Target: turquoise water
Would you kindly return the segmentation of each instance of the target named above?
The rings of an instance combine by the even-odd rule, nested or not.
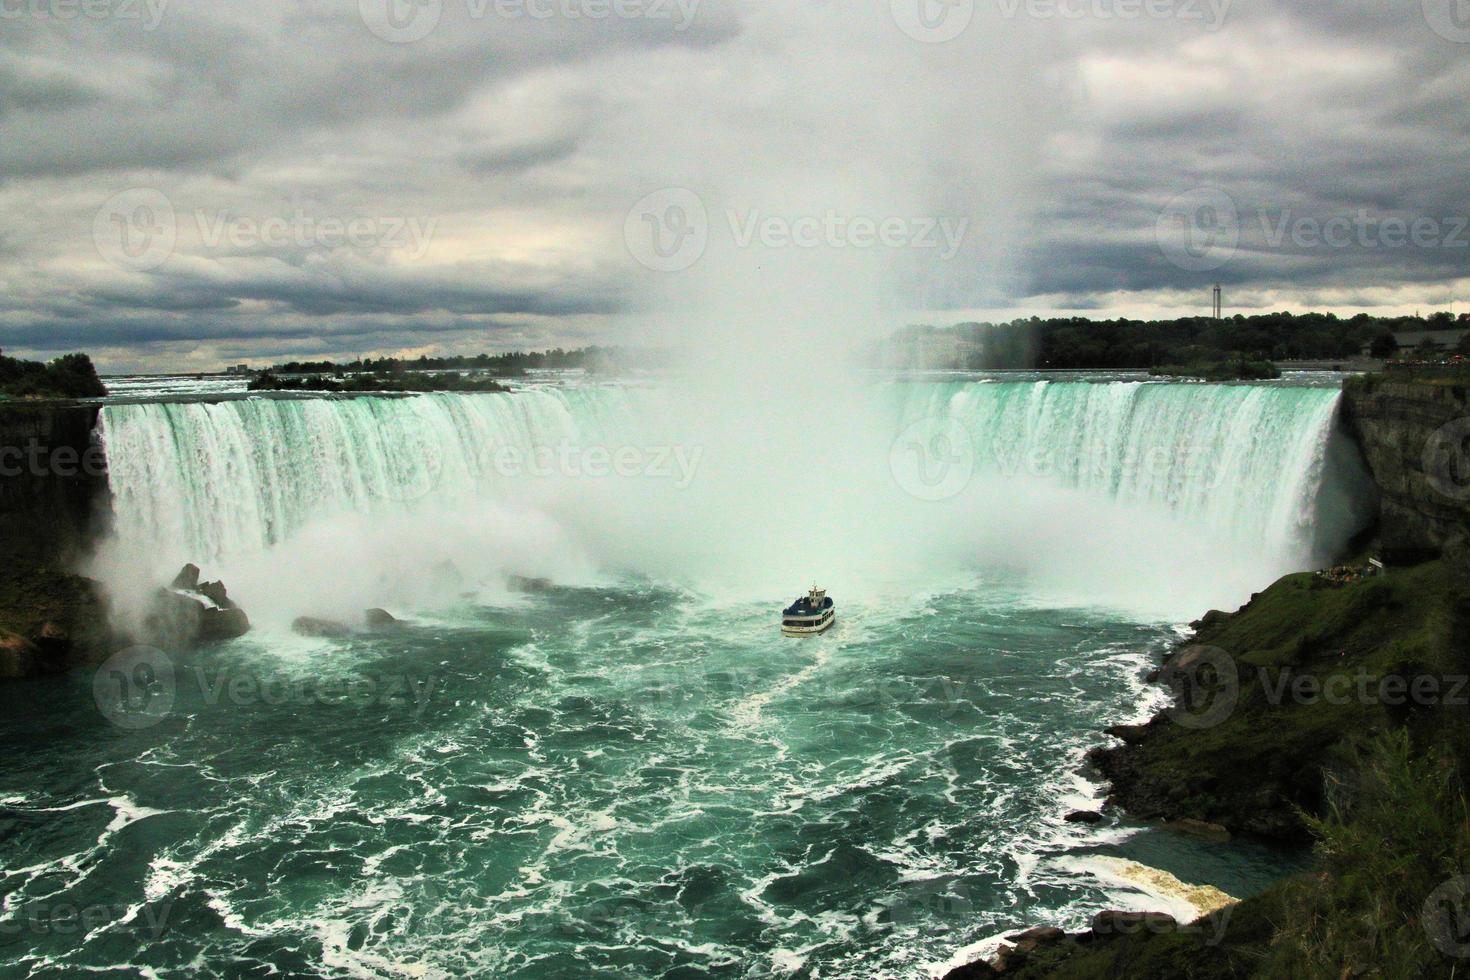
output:
[[[172,661],[174,690],[156,724],[130,731],[102,720],[87,677],[0,688],[0,736],[13,751],[0,776],[5,931],[0,933],[0,975],[23,976],[86,967],[155,974],[515,977],[920,976],[978,938],[1039,920],[1076,924],[1117,898],[1065,862],[1092,852],[1128,855],[1240,894],[1273,875],[1272,856],[1237,847],[1202,856],[1199,847],[1065,825],[1060,818],[1096,791],[1074,773],[1101,726],[1138,713],[1140,669],[1172,633],[1076,611],[1028,608],[1016,593],[978,582],[976,588],[917,600],[902,609],[844,608],[840,625],[818,640],[781,639],[767,607],[722,607],[654,588],[562,589],[506,607],[458,608],[389,636],[334,642],[244,640]],[[99,916],[86,934],[55,926],[71,906]]]
[[[1080,762],[1106,725],[1145,718],[1160,702],[1141,678],[1203,604],[1228,604],[1352,530],[1351,483],[1333,460],[1335,389],[1316,387],[950,381],[865,388],[820,453],[789,455],[767,435],[790,428],[751,405],[730,431],[666,391],[605,386],[494,395],[107,405],[103,414],[118,532],[99,566],[126,617],[130,585],[147,589],[191,559],[225,580],[257,625],[244,639],[188,653],[125,652],[98,671],[0,688],[0,978],[91,971],[100,976],[567,977],[926,977],[999,934],[1043,921],[1077,928],[1102,907],[1180,907],[1175,891],[1140,892],[1093,859],[1118,856],[1241,896],[1261,887],[1293,859],[1245,844],[1208,845],[1110,819],[1096,828],[1064,823],[1065,813],[1101,801]],[[488,463],[490,446],[524,452],[547,446],[589,447],[690,450],[687,480],[645,469],[608,480],[565,470],[534,479]],[[818,573],[837,599],[838,625],[820,638],[783,639],[777,614]],[[295,637],[286,626],[298,614],[353,617],[378,604],[403,617],[402,628],[327,641]],[[556,584],[529,596],[507,591],[506,574],[549,575]]]

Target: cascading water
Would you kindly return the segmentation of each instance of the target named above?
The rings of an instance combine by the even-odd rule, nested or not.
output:
[[[102,567],[115,596],[131,582],[146,592],[188,559],[225,578],[257,627],[242,639],[149,660],[160,711],[115,730],[64,680],[0,689],[0,742],[21,744],[28,718],[44,717],[56,736],[0,771],[0,801],[16,833],[0,835],[0,966],[25,975],[90,971],[382,977],[925,977],[973,957],[988,940],[1041,922],[1079,928],[1103,907],[1193,909],[1176,880],[1245,895],[1283,872],[1283,856],[1237,842],[1202,859],[1188,841],[1111,821],[1085,828],[1063,818],[1101,798],[1079,767],[1104,725],[1143,719],[1161,703],[1143,676],[1178,634],[1167,624],[1263,585],[1354,529],[1353,459],[1333,448],[1333,388],[1006,381],[792,388],[778,405],[755,393],[669,386],[536,388],[512,394],[107,405],[103,412],[118,535]],[[815,640],[783,640],[775,613],[816,574],[837,598],[838,624]],[[333,639],[294,637],[286,626],[295,613],[359,617],[366,604],[386,604],[406,622]],[[504,572],[551,576],[557,585],[529,597],[486,586]],[[45,917],[60,904],[87,917],[87,932],[9,927]]]
[[[496,551],[495,529],[534,519],[556,529],[555,549],[599,566],[698,585],[714,567],[763,585],[773,576],[831,575],[839,587],[870,589],[879,569],[911,577],[914,569],[1047,564],[1058,541],[1040,531],[1078,521],[1070,550],[1102,561],[1127,552],[1158,565],[1158,540],[1194,538],[1214,551],[1196,580],[1230,581],[1227,565],[1242,558],[1236,582],[1304,566],[1356,529],[1351,471],[1334,463],[1335,389],[1319,387],[1024,381],[883,384],[866,388],[859,407],[822,420],[818,439],[780,419],[731,434],[703,428],[690,391],[607,387],[532,388],[515,394],[244,400],[107,406],[102,415],[117,517],[117,556],[154,563],[155,578],[186,560],[220,564],[227,574],[236,558],[286,546],[303,531],[351,519],[335,537],[364,536],[363,522],[439,536],[445,557],[457,560],[466,525],[478,525],[477,552]],[[933,500],[893,468],[904,451],[929,455],[936,427],[947,428],[974,477]],[[593,446],[602,453],[603,479],[586,479],[584,457]],[[810,528],[794,550],[785,523],[794,514]],[[617,480],[611,462],[630,451],[633,468]],[[512,507],[519,516],[479,514],[481,506]],[[1178,605],[1228,596],[1223,590],[1211,596],[1183,594]],[[646,479],[661,457],[667,480]],[[371,605],[395,598],[363,593]],[[253,572],[236,573],[248,588]]]

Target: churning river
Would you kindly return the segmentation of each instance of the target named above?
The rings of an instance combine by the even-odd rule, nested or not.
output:
[[[1334,435],[1338,388],[1329,382],[1252,385],[954,379],[868,384],[820,420],[699,410],[698,400],[654,385],[541,384],[510,394],[337,398],[126,399],[102,410],[116,527],[95,571],[118,595],[119,616],[190,560],[225,582],[256,625],[244,638],[190,652],[136,656],[81,675],[0,686],[0,978],[92,971],[92,976],[617,977],[931,977],[998,935],[1041,922],[1078,926],[1103,907],[1189,907],[1181,882],[1249,894],[1284,869],[1279,853],[1177,838],[1112,816],[1095,828],[1062,820],[1103,796],[1079,766],[1105,725],[1143,719],[1161,704],[1142,677],[1187,620],[1319,559],[1357,527],[1360,475]],[[778,611],[817,577],[837,599],[838,625],[819,638],[783,639]],[[358,627],[344,638],[301,638],[288,625],[299,615],[339,618]],[[363,609],[383,606],[402,621],[392,630],[361,627]]]

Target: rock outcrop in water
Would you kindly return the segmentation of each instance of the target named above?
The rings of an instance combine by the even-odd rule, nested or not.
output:
[[[1391,562],[1409,563],[1438,556],[1446,545],[1458,538],[1470,538],[1470,390],[1463,384],[1369,376],[1349,380],[1344,387],[1341,418],[1360,443],[1380,496],[1380,540],[1382,555]]]
[[[166,650],[183,650],[200,643],[238,638],[250,630],[250,622],[246,613],[230,598],[223,581],[200,582],[200,568],[188,563],[175,578],[169,587],[157,591],[145,621],[143,641]]]

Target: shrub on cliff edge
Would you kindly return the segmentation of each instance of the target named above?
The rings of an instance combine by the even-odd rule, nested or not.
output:
[[[101,397],[107,393],[89,357],[82,353],[73,353],[58,358],[47,364],[0,356],[0,395],[13,398],[78,398]]]

